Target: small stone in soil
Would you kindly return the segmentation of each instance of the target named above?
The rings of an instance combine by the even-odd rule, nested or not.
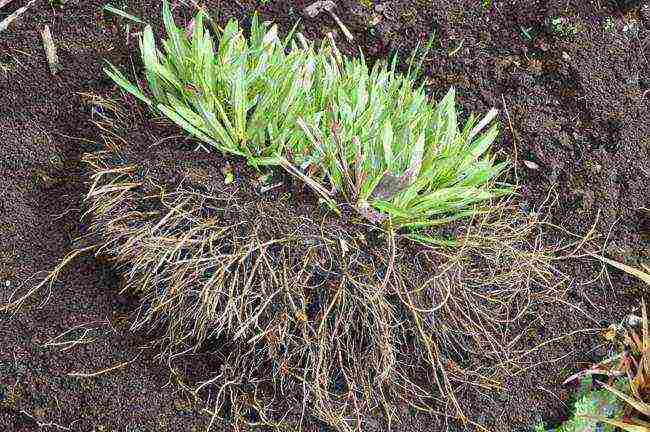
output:
[[[537,170],[539,169],[539,165],[533,161],[523,160],[523,164],[528,168],[532,170]]]
[[[635,327],[640,325],[643,321],[641,317],[632,314],[627,317],[627,324],[632,327]]]

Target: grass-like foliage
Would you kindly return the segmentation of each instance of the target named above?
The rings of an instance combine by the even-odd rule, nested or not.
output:
[[[289,38],[282,42],[277,35],[277,27],[268,28],[254,19],[248,41],[235,21],[229,21],[216,43],[204,26],[205,14],[201,11],[195,16],[191,37],[174,23],[168,3],[164,1],[163,16],[167,37],[162,43],[163,51],[158,50],[151,26],[146,26],[140,39],[140,47],[146,78],[147,92],[127,80],[115,66],[104,70],[118,85],[166,116],[195,137],[223,152],[243,156],[253,163],[259,158],[281,153],[298,115],[305,111],[306,95],[309,91],[309,52],[295,49],[285,54]]]
[[[371,220],[379,221],[389,219],[394,226],[426,226],[473,214],[472,204],[509,192],[508,188],[494,189],[485,186],[504,169],[506,163],[494,164],[493,159],[484,155],[497,135],[497,126],[493,125],[486,133],[479,135],[482,129],[490,123],[497,112],[491,111],[478,125],[473,117],[466,123],[463,132],[459,132],[453,88],[436,107],[432,106],[422,88],[414,88],[412,76],[395,73],[395,64],[390,68],[381,63],[370,69],[363,59],[342,59],[335,55],[330,57],[334,63],[326,70],[335,76],[315,81],[333,82],[324,108],[316,124],[300,123],[311,144],[317,165],[324,171],[326,180],[333,190],[342,192],[347,202],[351,202]]]
[[[105,71],[118,85],[170,119],[192,135],[222,152],[243,156],[253,165],[280,165],[311,187],[335,210],[342,204],[350,204],[368,219],[394,228],[425,227],[472,215],[478,210],[474,204],[511,192],[509,187],[492,187],[493,180],[506,166],[485,154],[498,134],[497,125],[490,125],[497,113],[493,109],[479,122],[472,116],[463,128],[459,129],[453,89],[434,107],[423,89],[414,86],[414,73],[402,74],[396,72],[395,61],[390,65],[379,63],[370,68],[364,60],[343,57],[330,39],[317,48],[302,39],[300,47],[293,39],[293,32],[282,41],[276,28],[253,19],[250,38],[246,39],[235,21],[230,21],[223,30],[213,25],[217,33],[216,43],[203,23],[210,18],[202,9],[195,16],[191,33],[175,25],[169,6],[165,1],[162,12],[167,36],[162,42],[162,51],[158,51],[151,26],[146,26],[140,39],[140,47],[146,77],[147,91],[131,83],[113,65]]]

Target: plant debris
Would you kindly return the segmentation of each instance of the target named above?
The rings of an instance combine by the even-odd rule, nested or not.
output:
[[[56,48],[49,28],[46,24],[41,32],[42,39],[50,70],[51,74],[55,75],[64,69],[63,68],[59,61]]]
[[[347,27],[343,23],[340,19],[334,12],[336,5],[332,0],[320,0],[311,4],[303,9],[304,14],[310,18],[314,18],[324,11],[328,12],[342,31],[347,39],[351,42],[354,41],[354,37]]]
[[[27,4],[17,10],[2,21],[0,23],[0,33],[4,31],[19,17],[26,12],[29,8],[37,0],[29,0]],[[7,4],[9,3],[4,3]]]

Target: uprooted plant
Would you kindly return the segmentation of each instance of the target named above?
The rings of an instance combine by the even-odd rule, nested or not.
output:
[[[230,21],[214,41],[203,22],[210,17],[201,9],[194,19],[190,36],[174,23],[169,6],[164,2],[163,13],[167,38],[162,41],[163,51],[158,51],[151,26],[146,26],[139,41],[146,80],[146,90],[131,83],[113,65],[105,71],[119,86],[167,117],[198,139],[224,153],[242,156],[252,165],[280,165],[314,189],[329,206],[336,210],[343,202],[351,205],[370,220],[394,228],[422,228],[477,214],[476,204],[511,192],[510,187],[492,187],[493,179],[506,167],[505,163],[496,164],[486,152],[497,135],[496,124],[483,132],[493,121],[497,111],[492,110],[479,122],[472,116],[460,132],[452,89],[434,108],[422,87],[415,88],[413,72],[405,75],[396,72],[396,61],[390,66],[380,63],[371,68],[361,59],[343,57],[330,37],[317,49],[302,37],[300,47],[293,39],[294,32],[281,41],[276,26],[269,27],[253,18],[249,41],[244,36],[236,21]],[[419,240],[431,237],[413,236]]]
[[[398,232],[388,233],[371,225],[352,224],[319,206],[315,196],[274,191],[262,194],[252,181],[255,171],[233,162],[234,181],[226,182],[221,157],[198,152],[179,151],[178,144],[152,153],[148,148],[162,136],[141,142],[141,133],[150,127],[135,125],[137,119],[112,101],[96,100],[104,114],[97,123],[107,144],[106,150],[84,156],[90,172],[91,184],[87,200],[87,235],[81,240],[85,247],[72,252],[42,283],[24,293],[16,292],[6,309],[14,310],[32,301],[37,290],[52,282],[71,259],[85,250],[111,259],[123,275],[122,292],[137,295],[140,304],[130,317],[131,330],[150,332],[151,345],[158,347],[159,359],[167,363],[177,381],[211,418],[228,418],[231,423],[277,426],[278,430],[301,430],[302,418],[309,413],[341,431],[352,432],[362,428],[368,416],[384,412],[389,422],[399,420],[407,407],[418,412],[437,413],[465,420],[463,400],[455,392],[496,391],[502,388],[504,368],[514,368],[523,355],[510,325],[549,298],[562,297],[563,279],[552,267],[553,254],[538,240],[536,213],[527,214],[504,201],[473,224],[457,226],[458,249],[436,249],[414,243]],[[200,377],[184,377],[183,360],[201,354],[211,368]]]

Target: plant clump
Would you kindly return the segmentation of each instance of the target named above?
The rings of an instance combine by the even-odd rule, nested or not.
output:
[[[390,422],[402,418],[404,406],[423,413],[439,409],[461,419],[465,409],[454,393],[457,386],[499,390],[498,372],[507,364],[515,365],[518,360],[499,348],[492,332],[505,335],[514,315],[525,316],[532,296],[540,299],[557,297],[558,275],[550,264],[553,255],[532,240],[536,220],[506,205],[481,218],[479,226],[457,227],[464,246],[458,251],[443,252],[415,243],[403,234],[387,232],[375,226],[349,223],[354,213],[339,216],[320,207],[315,197],[291,190],[290,176],[277,188],[266,191],[254,182],[256,172],[231,160],[230,169],[235,180],[229,183],[220,167],[227,163],[209,154],[168,149],[153,153],[137,150],[129,139],[116,139],[115,124],[101,126],[108,131],[109,149],[85,156],[93,178],[88,200],[90,220],[88,239],[97,254],[110,257],[124,272],[124,291],[139,296],[141,305],[132,313],[132,329],[152,331],[160,349],[160,358],[176,368],[183,354],[208,351],[215,372],[194,382],[191,393],[209,405],[210,416],[233,419],[237,423],[251,423],[244,414],[252,409],[266,426],[310,414],[341,431],[355,431],[378,408]]]
[[[497,163],[486,153],[499,132],[493,120],[497,113],[493,109],[479,122],[472,115],[463,128],[459,129],[453,89],[434,107],[423,89],[414,85],[415,67],[406,74],[397,73],[395,60],[390,66],[380,62],[370,68],[363,59],[352,59],[341,55],[330,37],[318,49],[299,35],[300,46],[295,40],[293,31],[283,40],[279,38],[277,26],[270,27],[254,18],[248,41],[234,19],[221,30],[213,23],[217,42],[203,24],[211,18],[200,9],[191,25],[191,36],[174,22],[167,2],[162,6],[167,37],[162,42],[163,51],[157,49],[152,29],[147,25],[139,41],[147,86],[132,85],[114,65],[105,70],[119,86],[167,117],[198,139],[221,152],[244,157],[252,166],[273,165],[282,167],[305,182],[335,211],[340,212],[341,205],[350,205],[369,220],[393,228],[418,228],[436,225],[477,214],[476,204],[511,192],[510,187],[493,187],[493,179],[505,169],[506,163]]]
[[[53,284],[62,270],[79,254],[89,252],[111,261],[122,274],[122,292],[140,299],[129,315],[131,330],[145,332],[157,354],[204,413],[238,426],[252,424],[280,428],[293,424],[297,429],[308,414],[343,432],[358,430],[369,416],[384,415],[389,424],[404,417],[406,409],[427,413],[439,412],[466,421],[464,403],[455,392],[501,390],[504,370],[516,367],[523,357],[507,338],[518,323],[547,300],[563,296],[563,276],[552,268],[553,255],[538,238],[538,217],[504,201],[473,223],[447,228],[461,246],[455,249],[433,248],[412,241],[407,234],[355,222],[358,217],[352,210],[338,215],[322,207],[306,185],[281,172],[270,180],[240,160],[188,149],[187,144],[173,141],[174,130],[159,131],[158,121],[123,110],[118,102],[95,97],[93,102],[103,114],[97,124],[107,145],[104,150],[84,156],[90,176],[85,233],[78,245],[38,286],[17,289],[2,310],[15,310],[32,302],[40,289]],[[203,357],[208,368],[198,375],[181,373],[189,360]]]

